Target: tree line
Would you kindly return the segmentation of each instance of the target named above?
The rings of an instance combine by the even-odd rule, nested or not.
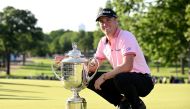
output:
[[[145,55],[148,62],[155,63],[156,66],[163,65],[177,66],[181,65],[182,73],[184,73],[184,67],[187,66],[190,61],[190,1],[186,0],[154,0],[150,2],[147,2],[143,0],[108,0],[105,6],[111,8],[115,10],[118,16],[119,23],[122,29],[125,29],[132,32],[136,37],[143,50]],[[23,64],[25,61],[25,55],[38,56],[45,56],[47,55],[52,56],[55,54],[63,54],[67,52],[72,49],[72,42],[76,42],[78,46],[83,53],[87,53],[95,51],[99,40],[103,35],[97,25],[97,30],[93,31],[88,31],[82,30],[76,31],[60,29],[58,30],[54,30],[49,33],[44,33],[42,28],[36,26],[37,22],[37,18],[35,16],[31,11],[27,10],[15,9],[12,5],[4,8],[2,12],[0,12],[0,61],[2,66],[6,67],[6,71],[9,76],[10,74],[10,55],[13,54],[23,55]]]

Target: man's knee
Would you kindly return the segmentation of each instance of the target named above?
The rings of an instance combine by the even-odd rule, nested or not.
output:
[[[116,86],[120,91],[121,92],[123,92],[127,87],[131,85],[131,80],[130,82],[129,74],[125,73],[121,73],[117,75],[114,77],[114,82]]]

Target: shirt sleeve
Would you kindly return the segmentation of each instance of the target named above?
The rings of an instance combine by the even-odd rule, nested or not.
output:
[[[122,51],[122,55],[133,54],[136,56],[137,48],[137,44],[138,46],[136,39],[133,34],[129,33],[124,36],[126,38],[123,38],[122,46],[121,53]]]
[[[95,55],[96,58],[102,60],[106,59],[105,58],[105,56],[103,52],[105,44],[105,39],[104,41],[105,37],[104,37],[99,41],[98,45]]]

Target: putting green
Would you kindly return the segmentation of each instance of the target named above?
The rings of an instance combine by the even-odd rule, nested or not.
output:
[[[10,79],[0,79],[0,109],[65,109],[66,102],[67,98],[72,96],[72,95],[71,91],[64,89],[61,82],[59,81],[34,80],[11,79]],[[144,98],[143,99],[147,106],[147,109],[190,109],[190,93],[189,95],[190,89],[190,85],[188,84],[157,84],[151,94]],[[85,98],[87,102],[87,108],[90,109],[117,109],[112,105],[110,104],[102,98],[86,88],[80,92],[80,96]]]

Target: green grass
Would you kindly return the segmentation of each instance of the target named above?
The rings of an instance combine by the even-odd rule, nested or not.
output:
[[[11,79],[0,79],[0,109],[65,109],[66,103],[67,98],[71,96],[73,94],[68,90],[64,89],[60,81],[55,81],[37,80],[33,80]],[[142,98],[147,106],[147,109],[190,109],[190,93],[189,95],[190,88],[190,84],[156,84],[155,88],[154,89],[147,97],[143,98]],[[80,96],[85,98],[87,102],[87,109],[116,109],[115,107],[93,92],[86,88],[80,92]]]
[[[189,109],[190,107],[189,100],[190,102],[190,93],[189,95],[190,88],[190,84],[157,84],[152,92],[146,97],[144,99],[146,103],[148,108],[146,109]]]
[[[14,77],[12,76],[18,77],[18,76],[22,77],[27,76],[38,76],[42,74],[44,74],[50,76],[54,76],[51,69],[51,64],[53,63],[53,59],[45,58],[32,58],[28,60],[25,65],[22,65],[21,63],[14,65],[16,64],[12,64],[11,67],[11,74],[10,76]],[[0,76],[6,76],[6,73],[5,72],[1,73],[3,72],[0,72]]]

